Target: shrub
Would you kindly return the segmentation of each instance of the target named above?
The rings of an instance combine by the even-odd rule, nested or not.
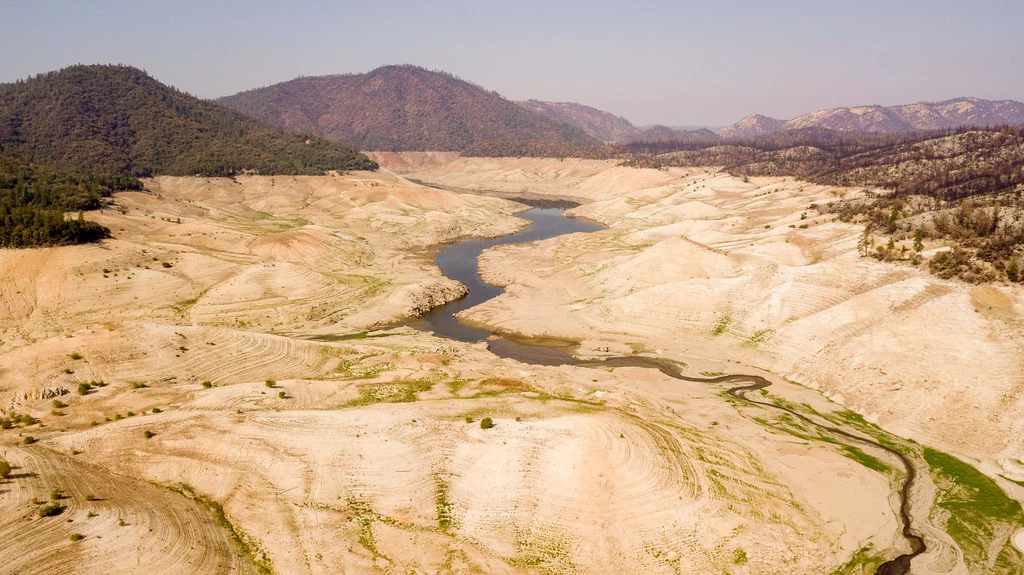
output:
[[[90,511],[87,514],[87,518],[89,518],[96,517],[98,514],[96,512]]]
[[[149,386],[146,383],[142,382],[132,382],[131,385],[133,389],[137,389],[146,388]]]
[[[55,409],[61,409],[67,407],[67,404],[64,403],[57,399],[52,400],[52,407]]]
[[[74,372],[73,370],[69,368],[65,368],[63,371],[63,373],[68,374],[73,374]]]
[[[162,412],[163,411],[159,408],[153,408],[152,411],[152,413],[157,414]]]
[[[282,399],[284,399],[286,396],[286,392],[282,390],[278,393],[278,397]]]
[[[74,533],[70,536],[70,540],[74,542],[81,541],[79,540],[85,539],[83,535],[79,533]]]
[[[88,494],[86,495],[85,496],[85,500],[88,501],[95,501],[99,499],[93,494]]]
[[[77,391],[79,395],[87,395],[92,388],[92,384],[82,382],[84,383],[79,383],[78,388],[77,386]]]
[[[0,459],[0,479],[5,479],[9,478],[12,472],[12,467],[9,462],[3,459]]]
[[[26,436],[24,439],[24,444],[29,445],[30,445],[38,441],[37,439],[32,436]]]
[[[156,435],[155,434],[155,433],[149,430],[145,430],[143,434],[146,439],[149,439]]]
[[[466,416],[465,421],[466,419],[466,423],[471,423],[474,421],[472,417],[470,416]]]
[[[480,425],[481,429],[489,429],[493,427],[494,427],[494,423],[490,417],[486,417],[481,420]]]
[[[163,268],[169,268],[173,267],[171,263],[167,262],[162,262],[161,264]]]
[[[69,355],[70,359],[75,360],[81,360],[83,356],[77,352],[74,352]]]
[[[274,388],[276,384],[276,381],[272,379],[267,379],[265,382],[265,386],[269,388]]]
[[[64,507],[55,502],[46,505],[38,510],[38,514],[40,518],[46,517],[50,517],[55,516],[60,514],[64,511]]]
[[[202,382],[202,387],[208,389],[212,388],[213,385],[211,381],[207,380],[207,381]]]
[[[126,412],[127,417],[131,417],[135,416],[135,415],[134,411],[130,410]]]
[[[24,414],[20,416],[20,418],[22,423],[27,426],[33,425],[39,423],[39,420],[35,418],[29,414]]]

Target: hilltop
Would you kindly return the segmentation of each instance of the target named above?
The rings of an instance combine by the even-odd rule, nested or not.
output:
[[[263,174],[318,174],[328,170],[373,169],[374,164],[351,148],[309,135],[288,134],[263,126],[255,120],[212,102],[202,100],[159,82],[141,70],[125,66],[74,66],[13,83],[0,85],[0,146],[26,155],[36,162],[50,163],[62,169],[80,173],[126,174],[142,177],[156,174],[225,176],[242,171],[257,171]]]
[[[95,209],[101,206],[100,198],[116,190],[142,188],[138,178],[156,175],[230,176],[244,171],[265,174],[321,174],[331,170],[376,169],[376,164],[350,147],[315,136],[280,132],[218,104],[204,101],[159,82],[140,70],[125,66],[73,66],[0,86],[0,247],[23,247],[80,243],[107,237],[109,230],[82,219],[67,220],[63,212]]]
[[[623,117],[582,104],[570,102],[549,102],[530,99],[516,103],[522,106],[556,120],[581,127],[589,135],[604,142],[613,142],[623,140],[640,133],[640,129]]]
[[[993,101],[974,98],[958,98],[936,103],[922,102],[913,104],[887,107],[879,105],[835,108],[812,112],[787,121],[756,115],[749,116],[740,121],[717,132],[723,138],[754,137],[779,131],[806,128],[826,128],[831,130],[888,133],[897,133],[914,131],[951,129],[966,126],[980,126],[1019,125],[1024,124],[1024,103],[1010,100]]]
[[[546,140],[585,144],[599,143],[582,129],[553,119],[519,105],[493,92],[449,74],[407,65],[387,66],[362,74],[304,77],[265,88],[259,88],[222,98],[218,102],[280,129],[309,131],[367,150],[394,151],[417,150],[453,151],[488,141],[520,142]]]

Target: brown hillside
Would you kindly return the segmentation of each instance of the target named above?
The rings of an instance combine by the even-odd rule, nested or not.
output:
[[[613,142],[623,140],[637,134],[641,131],[625,118],[586,105],[570,102],[549,102],[532,100],[516,102],[527,108],[545,115],[558,121],[581,127],[587,134],[604,142]]]
[[[586,144],[598,143],[580,128],[557,121],[522,107],[496,93],[448,74],[407,65],[382,67],[368,73],[300,78],[265,88],[258,88],[220,99],[221,103],[285,130],[313,131],[334,140],[344,142],[365,150],[460,150],[477,143],[492,141],[524,142],[538,140],[550,140]]]

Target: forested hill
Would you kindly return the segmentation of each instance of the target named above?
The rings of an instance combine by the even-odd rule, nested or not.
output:
[[[223,98],[218,102],[251,115],[272,126],[287,130],[313,131],[333,140],[347,143],[365,150],[392,151],[456,151],[487,141],[522,142],[545,140],[587,145],[599,143],[580,128],[551,118],[506,99],[496,93],[442,72],[436,72],[413,66],[404,65],[382,67],[368,73],[300,78],[272,86],[251,90]]]
[[[280,132],[216,103],[201,100],[161,83],[140,70],[128,66],[80,65],[0,86],[0,146],[61,171],[78,174],[124,174],[141,177],[159,174],[225,176],[244,171],[257,171],[262,174],[316,174],[331,170],[373,169],[377,165],[352,148],[315,136]]]
[[[219,104],[199,99],[158,82],[139,69],[123,66],[75,66],[13,83],[0,85],[0,247],[23,247],[80,243],[107,237],[109,230],[81,218],[67,217],[66,212],[94,209],[101,205],[101,198],[117,189],[140,189],[139,177],[158,175],[229,176],[243,171],[264,174],[319,174],[331,170],[375,169],[377,164],[350,147],[313,135],[280,132]]]

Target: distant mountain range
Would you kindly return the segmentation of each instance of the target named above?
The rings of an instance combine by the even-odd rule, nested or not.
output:
[[[219,99],[220,103],[281,129],[309,131],[366,150],[389,151],[422,150],[462,150],[474,144],[489,141],[523,142],[541,140],[551,140],[583,145],[599,143],[580,126],[566,123],[512,102],[493,92],[449,74],[407,65],[381,67],[368,73],[300,78],[268,87],[255,89]]]
[[[1024,103],[963,98],[937,103],[920,103],[893,107],[867,106],[816,111],[787,121],[755,114],[732,125],[713,131],[706,128],[654,125],[639,128],[620,116],[579,103],[532,100],[513,102],[492,91],[445,73],[408,65],[382,67],[367,73],[300,78],[268,87],[254,89],[219,99],[220,103],[282,130],[310,132],[369,151],[458,151],[487,142],[524,143],[542,141],[588,146],[602,142],[655,142],[661,140],[701,140],[754,137],[785,130],[822,127],[830,130],[891,133],[952,128],[967,125],[1024,124]]]
[[[892,107],[868,106],[829,109],[813,112],[788,121],[755,114],[713,132],[705,128],[689,129],[659,125],[636,127],[624,118],[580,104],[528,101],[521,104],[565,122],[579,126],[596,138],[606,142],[651,142],[671,140],[689,141],[755,137],[786,130],[813,128],[823,128],[835,131],[850,131],[874,133],[897,133],[924,130],[937,130],[967,126],[1024,125],[1024,103],[1008,100],[992,101],[975,98],[960,98],[936,103],[919,103]]]
[[[837,108],[813,112],[788,121],[779,120],[758,115],[749,116],[740,121],[717,132],[720,137],[752,137],[784,130],[818,127],[838,131],[851,131],[881,133],[895,133],[919,130],[937,130],[967,126],[1024,125],[1024,103],[1010,100],[993,101],[974,98],[958,98],[936,103],[921,102],[914,104],[887,107],[878,105],[847,108]]]

